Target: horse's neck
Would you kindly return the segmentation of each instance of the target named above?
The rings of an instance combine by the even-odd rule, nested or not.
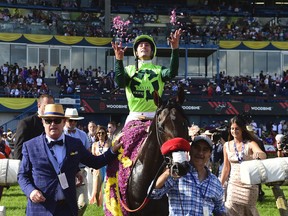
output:
[[[147,137],[145,139],[143,142],[142,146],[140,151],[143,153],[150,155],[155,155],[155,157],[158,157],[160,157],[159,156],[160,148],[161,144],[159,144],[159,141],[157,135],[156,128],[151,128],[151,126],[150,126]],[[159,151],[157,151],[157,147],[159,150]],[[145,154],[141,154],[139,155],[143,155]],[[154,158],[154,159],[155,160],[157,158]],[[153,125],[153,122],[152,123]]]

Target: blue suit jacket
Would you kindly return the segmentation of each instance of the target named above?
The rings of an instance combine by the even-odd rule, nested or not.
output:
[[[23,155],[18,176],[18,182],[22,190],[28,198],[28,202],[26,212],[27,215],[47,216],[53,215],[56,207],[56,202],[54,199],[57,187],[59,182],[57,174],[48,156],[46,148],[45,133],[24,143],[22,151]],[[75,182],[75,176],[79,169],[79,164],[80,162],[92,168],[98,169],[106,165],[117,157],[117,155],[112,153],[110,150],[105,152],[102,156],[94,156],[88,151],[84,147],[80,140],[66,135],[65,136],[66,155],[61,169],[61,173],[65,173],[69,186],[67,189],[63,190],[66,199],[74,215],[77,215],[76,187]],[[41,191],[46,199],[46,201],[41,203],[34,203],[29,199],[30,194],[35,188]]]

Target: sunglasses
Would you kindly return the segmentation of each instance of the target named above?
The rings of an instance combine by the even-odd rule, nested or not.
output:
[[[103,132],[99,132],[96,134],[101,135],[99,134],[104,135],[107,133]]]
[[[46,124],[52,124],[53,121],[54,123],[55,124],[59,124],[63,121],[62,120],[61,118],[58,118],[54,119],[44,119],[45,123]]]

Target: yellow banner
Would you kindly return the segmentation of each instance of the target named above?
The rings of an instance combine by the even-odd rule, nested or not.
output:
[[[277,48],[280,49],[284,50],[288,50],[288,43],[286,42],[272,42],[272,45]]]
[[[38,34],[40,35],[36,34],[24,34],[24,37],[28,40],[35,43],[42,43],[47,42],[53,38],[53,36],[51,35],[42,35]]]
[[[241,41],[220,41],[219,44],[220,48],[228,49],[232,49],[238,47],[240,44],[241,46]]]
[[[32,105],[37,100],[34,98],[1,98],[1,100],[0,104],[6,107],[6,108],[13,109],[24,109]]]
[[[112,38],[89,37],[75,36],[58,36],[60,35],[55,36],[51,35],[31,34],[27,34],[9,33],[0,33],[0,41],[11,42],[15,41],[21,38],[22,36],[29,41],[38,44],[48,42],[54,38],[61,43],[65,44],[66,45],[74,45],[80,43],[82,40],[86,40],[89,44],[96,46],[104,46],[108,44],[112,41]]]
[[[269,45],[271,43],[268,41],[244,41],[243,44],[247,47],[248,47],[252,49],[263,49]]]
[[[106,38],[90,37],[85,37],[86,41],[90,43],[91,44],[98,46],[110,44],[112,40],[112,38]]]
[[[0,40],[8,42],[11,42],[19,39],[20,37],[21,39],[22,34],[8,33],[0,33]]]
[[[79,36],[55,36],[55,37],[59,42],[70,45],[79,43],[80,42],[83,40],[83,37]]]
[[[269,41],[226,41],[222,40],[224,41],[219,41],[219,44],[220,48],[227,49],[237,49],[238,46],[242,45],[248,48],[252,49],[256,50],[255,49],[259,50],[260,49],[264,49],[270,45],[271,45],[277,49],[286,50],[288,50],[288,42],[278,41],[271,42]]]

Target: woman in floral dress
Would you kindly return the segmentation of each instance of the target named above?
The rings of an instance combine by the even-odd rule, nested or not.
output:
[[[266,154],[259,147],[252,133],[247,130],[245,121],[240,115],[233,117],[230,121],[229,141],[225,143],[223,151],[224,155],[224,163],[221,178],[221,182],[223,187],[228,180],[227,193],[225,205],[227,212],[227,216],[259,216],[258,209],[257,211],[256,205],[258,197],[258,185],[248,185],[241,183],[240,178],[240,165],[242,161],[258,159],[266,159]]]

